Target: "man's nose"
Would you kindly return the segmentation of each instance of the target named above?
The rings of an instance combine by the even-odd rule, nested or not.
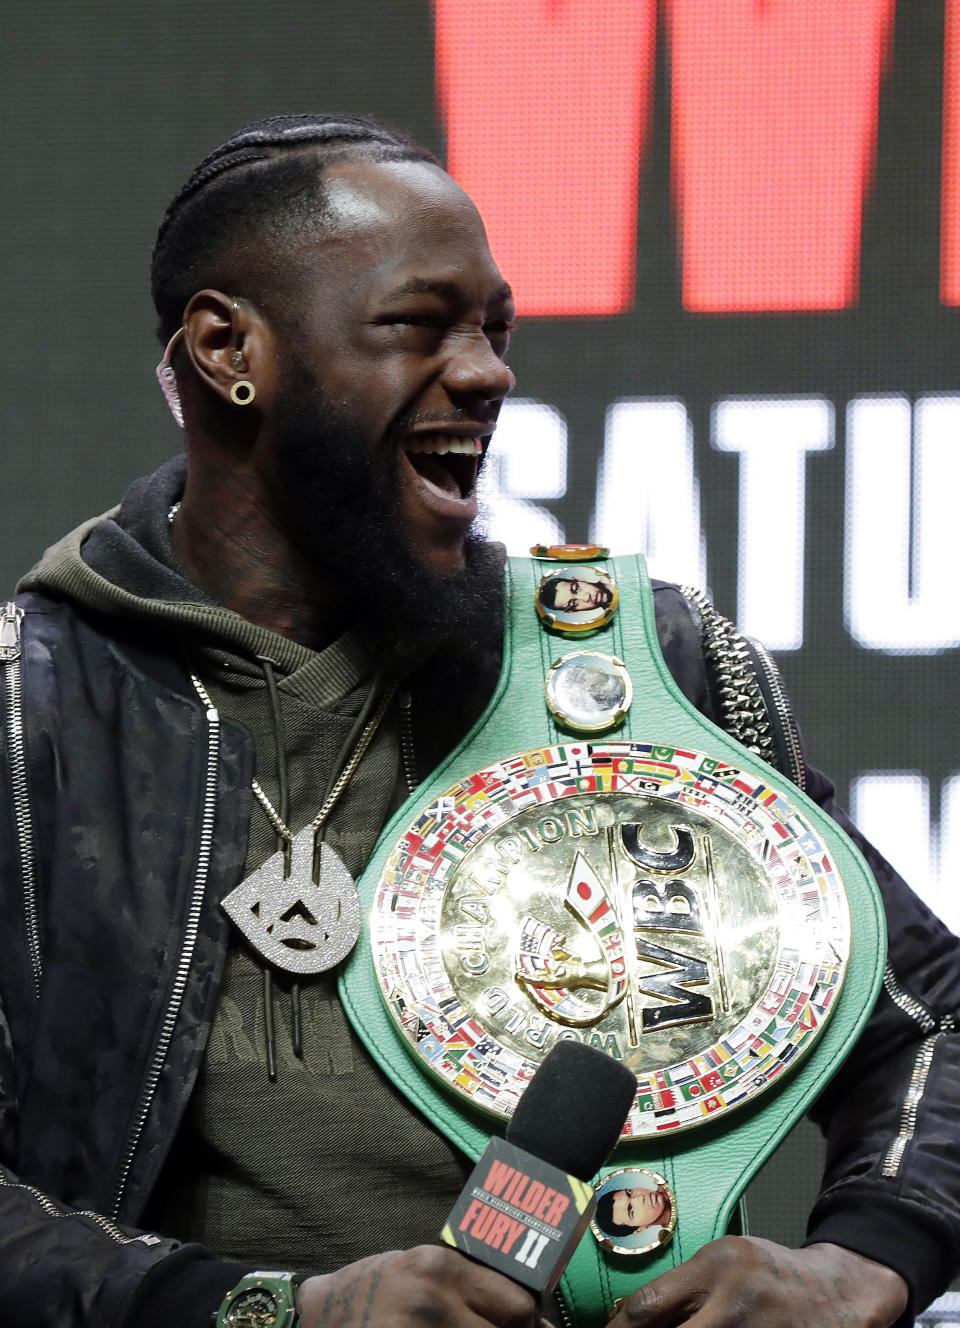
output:
[[[516,381],[513,373],[494,348],[485,334],[479,333],[460,340],[452,352],[445,369],[444,380],[448,390],[453,395],[495,402],[500,401],[512,391]]]

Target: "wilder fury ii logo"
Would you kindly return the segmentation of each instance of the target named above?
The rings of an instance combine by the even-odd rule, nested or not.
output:
[[[713,1019],[714,1000],[702,990],[711,979],[707,958],[680,948],[671,937],[706,939],[705,904],[701,887],[679,875],[693,866],[698,853],[694,836],[686,826],[671,825],[676,847],[663,850],[642,842],[642,822],[625,822],[608,830],[613,870],[606,886],[584,852],[577,851],[566,889],[565,904],[570,915],[571,931],[562,935],[547,923],[529,914],[523,918],[516,967],[516,979],[547,1017],[572,1027],[592,1026],[629,995],[629,949],[637,962],[636,987],[642,995],[661,1003],[644,1005],[638,1010],[641,1033]],[[613,843],[638,873],[622,892],[618,879]],[[704,836],[700,853],[708,887],[710,872],[709,840]],[[579,993],[586,990],[602,993],[602,1001],[584,999]],[[629,1011],[632,1032],[636,1033],[636,1011]]]
[[[442,1240],[540,1294],[550,1294],[589,1221],[594,1205],[593,1187],[504,1140],[493,1138],[475,1167],[442,1232]]]

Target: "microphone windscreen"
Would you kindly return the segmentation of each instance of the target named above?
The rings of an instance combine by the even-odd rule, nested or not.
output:
[[[636,1076],[621,1062],[602,1052],[572,1039],[559,1041],[544,1059],[520,1099],[505,1132],[508,1142],[582,1180],[589,1180],[604,1163],[617,1142],[637,1090]]]

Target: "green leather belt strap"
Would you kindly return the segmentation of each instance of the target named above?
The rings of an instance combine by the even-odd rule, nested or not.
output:
[[[628,666],[635,695],[627,720],[614,736],[695,748],[736,765],[784,792],[831,848],[848,894],[853,939],[844,983],[824,1031],[798,1066],[757,1099],[720,1120],[677,1135],[621,1145],[613,1165],[644,1167],[663,1174],[676,1195],[678,1219],[673,1241],[645,1258],[626,1258],[603,1251],[589,1233],[580,1244],[561,1283],[577,1325],[604,1324],[613,1301],[692,1255],[703,1244],[726,1233],[738,1199],[746,1185],[840,1064],[868,1015],[881,980],[885,945],[884,922],[876,886],[862,857],[833,820],[776,772],[772,771],[693,708],[675,684],[659,649],[652,592],[642,558],[632,555],[608,561],[619,587],[620,607],[612,622],[583,646],[568,643],[544,631],[534,611],[534,592],[545,567],[534,560],[513,559],[508,566],[503,668],[496,692],[474,729],[390,821],[359,884],[366,919],[387,855],[415,813],[461,777],[509,754],[572,740],[558,729],[546,707],[543,690],[546,671],[559,656],[584,647],[618,656]],[[417,1063],[389,1014],[378,988],[365,922],[364,933],[341,977],[341,993],[348,1015],[373,1056],[410,1101],[470,1157],[477,1158],[498,1124],[455,1098]]]

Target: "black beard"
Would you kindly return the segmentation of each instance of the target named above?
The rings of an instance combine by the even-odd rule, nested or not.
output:
[[[276,413],[277,469],[288,537],[303,557],[325,575],[332,574],[346,591],[338,614],[344,623],[359,624],[380,652],[391,652],[400,666],[439,653],[451,675],[470,671],[493,651],[499,655],[502,614],[502,567],[496,548],[471,529],[465,543],[465,570],[447,577],[435,574],[421,562],[407,540],[399,513],[398,448],[389,445],[375,455],[353,421],[325,398],[313,372],[289,353]]]

